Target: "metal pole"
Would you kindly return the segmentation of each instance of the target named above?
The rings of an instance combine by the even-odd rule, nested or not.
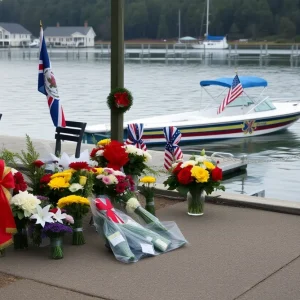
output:
[[[111,0],[111,89],[120,88],[124,88],[124,0]],[[111,139],[116,140],[123,142],[123,113],[119,113],[119,112],[111,109]]]

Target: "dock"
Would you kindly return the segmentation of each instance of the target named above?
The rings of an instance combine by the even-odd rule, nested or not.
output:
[[[263,44],[257,45],[237,44],[229,45],[228,49],[221,50],[209,49],[195,49],[189,44],[124,44],[124,60],[134,62],[189,62],[216,61],[223,60],[227,61],[254,60],[263,61],[281,59],[288,59],[292,62],[298,62],[300,55],[299,44],[283,45],[273,45]],[[51,59],[78,60],[110,60],[111,56],[110,44],[97,44],[94,48],[89,48],[69,47],[65,48],[59,47],[49,47],[48,52]],[[39,48],[0,48],[0,59],[17,60],[38,60]]]

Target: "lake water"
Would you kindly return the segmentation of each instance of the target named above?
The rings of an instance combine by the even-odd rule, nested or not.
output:
[[[196,63],[172,62],[172,61],[157,63],[125,62],[125,85],[134,95],[134,104],[130,111],[125,115],[125,120],[138,118],[193,110],[210,103],[210,98],[204,94],[201,101],[201,92],[199,81],[205,79],[212,79],[222,76],[233,76],[237,68],[239,75],[261,76],[269,82],[268,90],[264,93],[274,97],[296,97],[300,95],[300,69],[287,58],[286,60],[270,60],[267,64],[259,60],[245,61],[209,60]],[[247,154],[249,161],[247,173],[228,180],[224,183],[228,191],[239,193],[249,193],[261,190],[265,190],[266,197],[295,201],[299,201],[300,183],[299,175],[300,165],[300,121],[286,131],[268,136],[208,143],[195,146],[183,147],[189,150],[205,148],[210,151],[230,152],[234,154]],[[23,59],[22,50],[14,50],[11,60],[7,58],[5,50],[0,52],[0,86],[1,90],[0,99],[1,106],[0,111],[3,115],[0,125],[1,134],[20,136],[27,134],[33,138],[54,139],[54,131],[45,96],[37,91],[37,76],[38,62],[36,54]],[[110,62],[106,60],[99,60],[92,57],[79,59],[74,58],[67,60],[65,54],[52,53],[52,67],[57,80],[58,88],[65,114],[67,119],[87,122],[90,125],[109,122],[110,114],[105,101],[110,88]]]

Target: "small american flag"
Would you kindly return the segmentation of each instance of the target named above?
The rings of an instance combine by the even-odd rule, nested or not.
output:
[[[143,140],[142,139],[143,134],[144,126],[145,125],[141,124],[131,123],[133,124],[128,124],[127,134],[128,136],[126,141],[125,144],[131,145],[135,145],[136,147],[145,151],[147,151],[147,148]]]
[[[178,144],[180,141],[182,136],[180,132],[176,127],[172,126],[168,127],[164,127],[163,131],[167,142],[165,149],[164,166],[168,171],[172,165],[173,161],[179,160],[183,158],[183,154]]]
[[[57,89],[56,81],[53,72],[51,68],[51,63],[48,54],[44,37],[43,29],[41,25],[40,32],[40,49],[39,62],[38,85],[38,91],[45,95],[46,95],[51,117],[55,127],[65,127],[66,123],[64,113],[61,105],[60,100]]]
[[[238,75],[236,75],[233,80],[232,85],[227,95],[222,102],[218,109],[218,112],[216,113],[220,114],[223,110],[224,112],[225,107],[237,98],[243,93],[243,88],[241,83],[240,82]]]

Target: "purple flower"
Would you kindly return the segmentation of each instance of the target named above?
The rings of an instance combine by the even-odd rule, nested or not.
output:
[[[49,199],[50,198],[40,195],[35,196],[41,201],[48,201]]]
[[[58,222],[54,222],[56,223],[46,223],[43,229],[43,233],[47,234],[48,233],[68,233],[66,232],[72,233],[72,228],[69,226],[62,224]]]

